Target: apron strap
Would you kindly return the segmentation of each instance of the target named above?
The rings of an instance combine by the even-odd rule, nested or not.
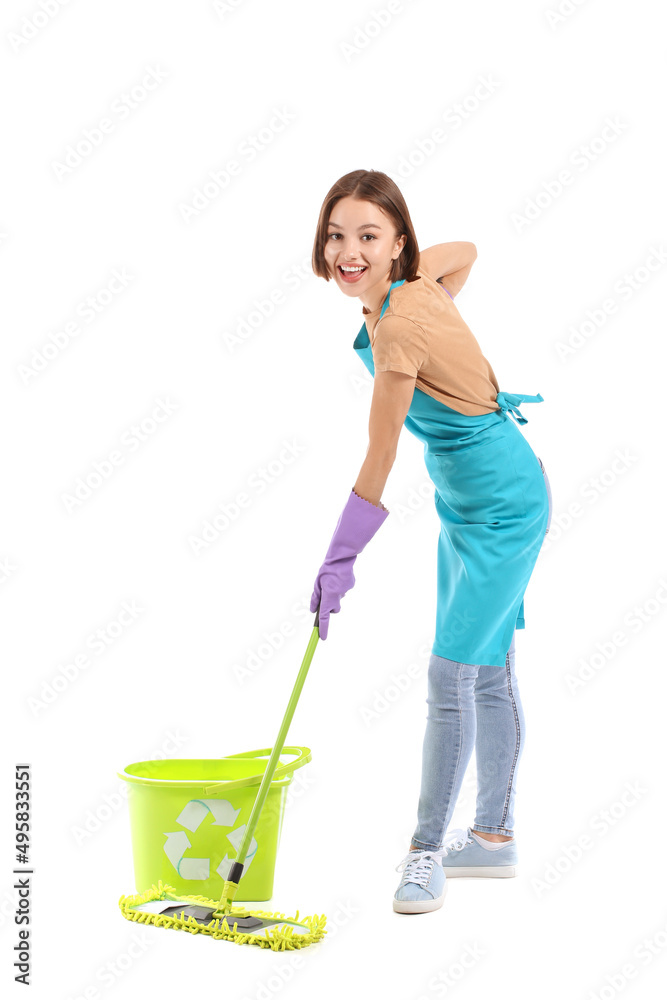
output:
[[[380,316],[378,320],[382,318],[389,304],[390,296],[391,291],[396,287],[401,286],[405,281],[405,279],[399,279],[391,284],[384,301]]]
[[[518,424],[526,424],[528,421],[521,413],[517,406],[524,402],[540,402],[544,401],[542,396],[538,393],[537,395],[515,394],[503,392],[498,392],[496,399],[500,409],[504,414],[512,416]]]

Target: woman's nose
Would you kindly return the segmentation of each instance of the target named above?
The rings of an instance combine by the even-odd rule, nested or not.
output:
[[[343,254],[346,259],[352,259],[356,258],[360,256],[359,244],[354,242],[350,242],[345,244],[343,248]]]

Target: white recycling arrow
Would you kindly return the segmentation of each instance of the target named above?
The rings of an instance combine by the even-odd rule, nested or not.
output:
[[[230,827],[235,823],[242,809],[234,810],[231,804],[227,800],[215,799],[210,800],[203,800],[214,817],[214,825]]]
[[[245,824],[228,834],[227,838],[236,849],[237,855],[246,828]],[[230,859],[226,853],[216,870],[223,880],[226,880],[232,863],[236,858]],[[256,853],[258,845],[254,836],[251,841],[244,865],[244,870],[243,874],[245,875]]]
[[[229,801],[222,799],[211,799],[207,800],[192,800],[186,804],[176,821],[192,832],[196,832],[209,810],[215,819],[213,825],[232,827],[238,816],[241,809],[235,810]]]
[[[172,865],[176,871],[183,879],[192,880],[202,880],[209,878],[209,858],[184,858],[184,854],[192,846],[186,833],[180,831],[163,833],[167,838],[163,848]]]
[[[167,840],[164,845],[164,851],[174,868],[178,871],[178,867],[185,852],[191,845],[187,835],[181,831],[179,832],[165,833]]]
[[[209,878],[209,858],[183,858],[180,863],[177,870],[180,877],[186,880],[204,880]]]
[[[235,810],[229,800],[219,799],[208,799],[204,800],[189,800],[175,821],[192,832],[196,832],[208,813],[212,814],[214,820],[211,825],[232,827],[238,818],[241,808]],[[184,858],[185,852],[192,846],[186,832],[165,832],[164,851],[178,874],[185,880],[204,880],[209,878],[210,866],[210,858]],[[237,854],[247,825],[243,825],[227,835],[227,839],[235,847]],[[225,881],[234,859],[225,854],[216,871]],[[244,875],[250,865],[259,846],[253,836],[244,865]]]

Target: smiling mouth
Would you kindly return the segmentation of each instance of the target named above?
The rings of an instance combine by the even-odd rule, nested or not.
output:
[[[347,282],[352,282],[358,280],[363,274],[367,270],[367,266],[352,266],[351,270],[344,269],[344,266],[338,265],[339,272],[343,280]]]

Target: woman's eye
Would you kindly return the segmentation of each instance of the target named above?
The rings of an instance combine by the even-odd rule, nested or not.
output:
[[[370,237],[371,240],[375,240],[376,238],[373,234],[367,233],[362,236],[362,239],[365,239],[365,237]],[[328,238],[331,239],[341,235],[338,233],[331,233]]]

